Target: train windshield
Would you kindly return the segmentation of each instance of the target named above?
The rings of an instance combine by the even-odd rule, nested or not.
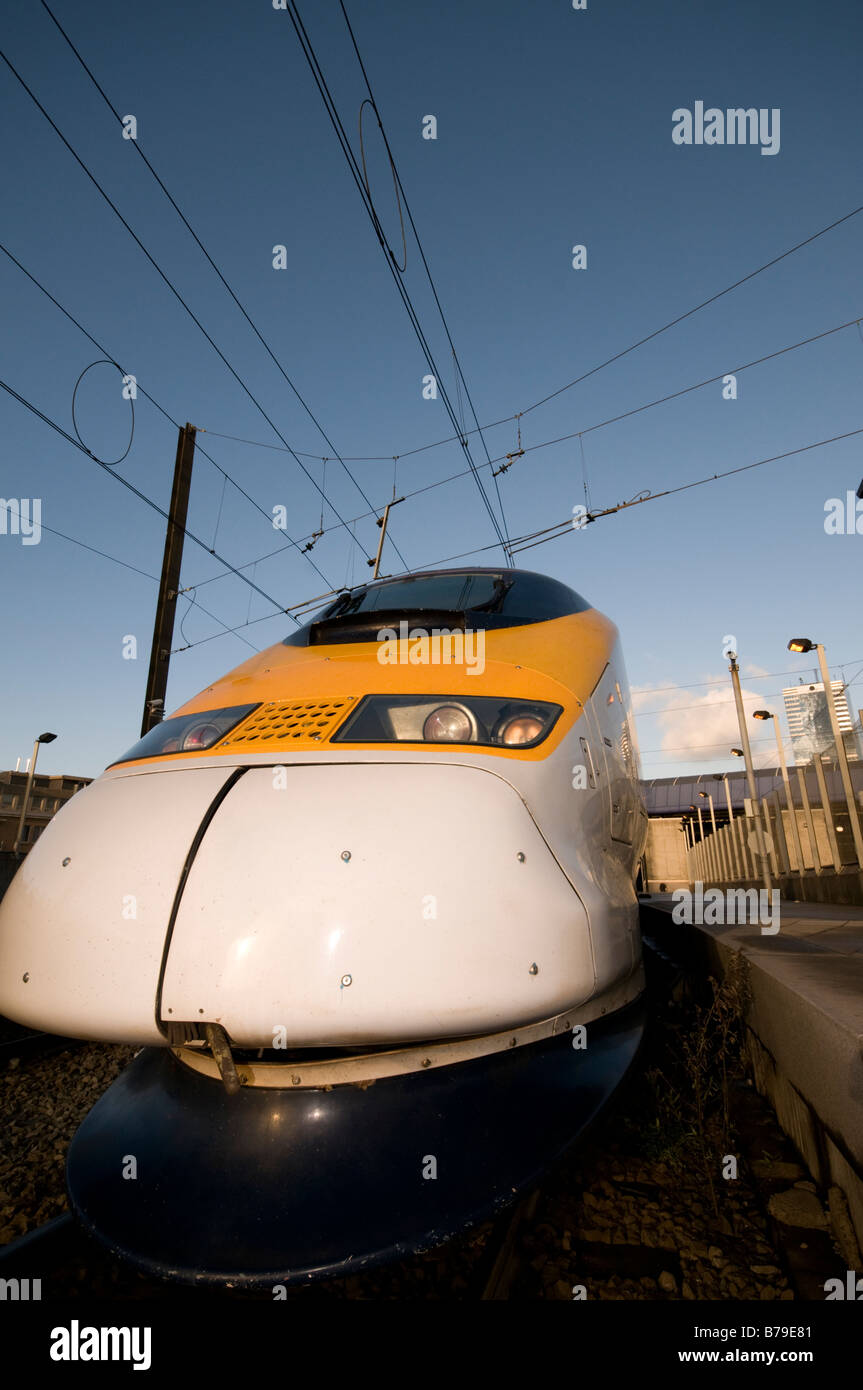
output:
[[[374,640],[378,625],[376,616],[390,620],[432,614],[469,628],[510,627],[540,622],[587,610],[590,606],[579,594],[558,581],[531,572],[509,569],[493,570],[451,570],[410,575],[357,588],[339,595],[304,626],[284,639],[285,645],[315,645],[328,642]]]
[[[462,612],[469,611],[502,612],[513,583],[498,575],[443,573],[401,579],[341,596],[318,616],[318,620],[361,612],[401,610],[415,612],[426,610]]]

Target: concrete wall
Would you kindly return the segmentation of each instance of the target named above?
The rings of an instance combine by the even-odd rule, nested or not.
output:
[[[647,840],[645,850],[645,876],[647,892],[670,891],[687,885],[689,880],[685,857],[686,839],[681,830],[680,819],[656,817],[649,820]],[[660,888],[661,883],[665,885],[665,889]]]

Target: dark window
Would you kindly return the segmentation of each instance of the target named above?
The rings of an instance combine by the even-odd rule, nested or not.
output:
[[[426,614],[436,626],[455,615],[463,617],[463,626],[469,629],[508,627],[545,621],[590,609],[590,605],[578,594],[560,582],[532,572],[506,569],[441,571],[398,578],[345,592],[320,611],[311,621],[284,639],[284,645],[306,646],[339,641],[376,641],[378,628],[402,617],[420,620]]]

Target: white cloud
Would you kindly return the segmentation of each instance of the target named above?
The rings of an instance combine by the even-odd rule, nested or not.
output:
[[[657,723],[660,734],[659,746],[662,751],[673,754],[677,762],[690,750],[698,761],[727,756],[731,747],[740,745],[740,734],[731,681],[721,677],[709,676],[705,680],[716,680],[722,683],[709,686],[706,690],[682,689],[671,691],[641,686],[632,694],[636,715],[648,710]],[[772,731],[765,725],[750,727],[750,736],[757,749],[768,750],[767,738],[772,744]],[[752,711],[765,703],[763,694],[743,688],[742,692],[746,717],[751,720]]]

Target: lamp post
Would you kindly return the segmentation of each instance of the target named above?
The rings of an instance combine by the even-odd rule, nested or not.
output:
[[[757,850],[764,886],[769,895],[772,891],[770,868],[761,821],[758,811],[758,800],[747,727],[746,727],[736,654],[732,652],[728,652],[732,682],[737,712],[738,723],[743,748],[739,750],[745,761],[747,780],[753,814]]]
[[[836,747],[837,755],[854,842],[858,865],[863,868],[863,841],[844,743],[840,729],[834,702],[831,680],[823,645],[806,638],[792,638],[788,644],[788,651],[804,653],[816,649],[831,727]],[[837,870],[841,867],[837,861]]]
[[[779,760],[785,791],[787,807],[789,812],[793,843],[798,865],[798,871],[802,876],[804,869],[801,842],[799,836],[796,815],[791,790],[789,777],[780,734],[778,718],[769,710],[756,710],[753,714],[754,718],[760,720],[769,720],[773,722]]]
[[[689,811],[693,813],[690,817],[691,828],[694,845],[694,865],[695,873],[703,873],[702,865],[703,853],[703,825],[699,809],[698,814],[700,833],[700,838],[696,841],[695,820],[695,816],[696,808],[695,804],[690,804]]]
[[[806,828],[812,854],[814,871],[819,876],[823,871],[814,828],[814,820],[809,799],[804,770],[797,764],[796,771],[803,809],[804,823]]]
[[[25,789],[22,808],[13,849],[13,853],[17,854],[21,852],[20,847],[23,843],[23,834],[31,796],[31,792],[35,773],[39,745],[49,743],[57,739],[57,734],[46,732],[37,737],[34,744],[27,781]]]
[[[719,870],[719,846],[716,838],[717,832],[717,827],[713,799],[711,794],[704,791],[699,791],[699,797],[708,800],[710,809],[713,838],[711,848],[712,874],[716,874]]]
[[[740,825],[740,851],[744,872],[744,877],[749,877],[749,858],[752,858],[751,849],[746,840],[743,833],[743,827]],[[744,756],[743,750],[739,748],[733,748],[729,750],[733,756],[743,758]],[[744,815],[742,819],[746,819],[744,809]],[[739,825],[740,818],[737,819]]]

